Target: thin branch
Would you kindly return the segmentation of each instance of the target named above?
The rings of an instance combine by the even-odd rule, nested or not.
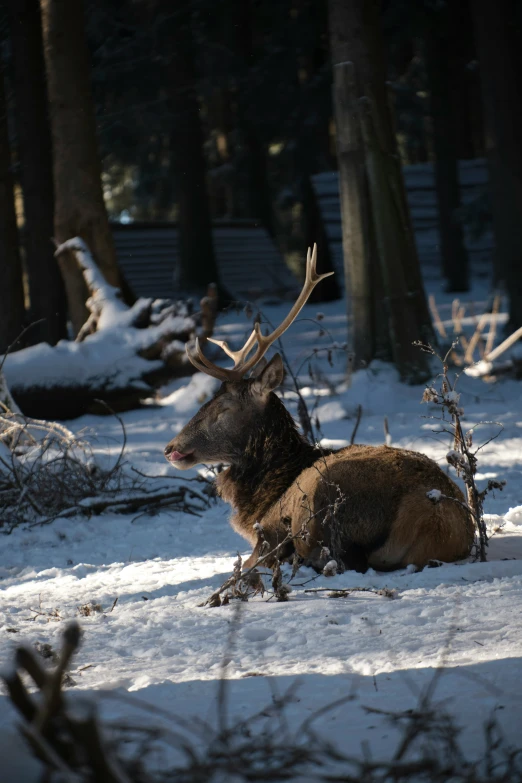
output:
[[[350,440],[350,445],[354,444],[358,429],[361,420],[362,414],[362,406],[360,403],[357,407],[357,415],[355,423]]]

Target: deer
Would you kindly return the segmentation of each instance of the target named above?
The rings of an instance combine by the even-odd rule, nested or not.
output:
[[[269,567],[294,557],[320,572],[333,556],[340,569],[390,571],[411,565],[420,570],[433,561],[452,562],[468,557],[474,540],[474,524],[460,489],[436,463],[422,453],[385,445],[349,445],[336,451],[310,443],[298,429],[295,421],[275,391],[284,380],[284,364],[278,352],[267,362],[265,354],[295,320],[317,284],[331,273],[317,274],[317,246],[307,252],[305,285],[285,319],[268,336],[263,334],[258,322],[241,349],[233,351],[225,341],[210,338],[234,363],[232,368],[223,368],[207,359],[198,340],[186,349],[190,361],[196,369],[221,381],[220,387],[164,449],[165,457],[175,469],[186,470],[199,464],[228,466],[216,475],[217,493],[232,506],[231,526],[253,546],[253,552],[243,564],[244,570],[254,567],[260,559]]]

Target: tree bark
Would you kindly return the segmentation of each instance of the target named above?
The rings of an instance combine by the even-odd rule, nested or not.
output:
[[[489,170],[493,222],[496,250],[496,278],[505,281],[510,301],[509,327],[512,331],[522,325],[522,85],[520,77],[522,70],[522,35],[520,24],[518,4],[515,0],[499,0],[493,5],[485,0],[471,0],[471,5],[481,84],[482,97],[486,131],[486,147]]]
[[[14,197],[14,186],[9,141],[3,71],[0,68],[0,254],[2,270],[0,284],[0,354],[4,352],[20,335],[23,329],[25,316],[22,271],[18,242],[18,236]]]
[[[166,64],[170,87],[168,99],[169,112],[172,118],[171,145],[177,190],[180,264],[178,282],[180,290],[186,294],[204,295],[209,283],[217,283],[221,301],[230,298],[221,285],[214,251],[211,219],[206,179],[206,168],[203,150],[203,137],[196,85],[197,78],[193,36],[191,3],[187,0],[180,0],[174,5],[167,0],[159,0],[156,7],[159,45]]]
[[[74,236],[81,236],[91,249],[96,262],[108,283],[120,288],[122,283],[102,192],[101,169],[96,136],[96,123],[91,90],[89,54],[85,37],[83,3],[79,0],[40,0],[42,16],[44,47],[48,84],[54,165],[55,215],[54,224],[56,240],[61,243]],[[76,334],[87,317],[85,284],[76,264],[71,259],[62,258],[60,264],[65,283],[71,319]]]
[[[47,96],[39,0],[10,0],[10,35],[13,59],[16,128],[24,209],[24,231],[25,263],[28,279],[30,306],[29,318],[31,322],[43,321],[30,330],[31,342],[47,342],[53,345],[66,335],[66,302],[64,284],[52,247],[54,208],[51,141],[47,108]]]
[[[246,150],[246,161],[248,188],[249,211],[252,216],[260,219],[264,227],[275,241],[277,234],[277,229],[268,177],[268,151],[252,118],[255,113],[255,100],[251,84],[250,73],[256,66],[256,54],[253,42],[252,17],[252,0],[232,0],[228,4],[230,11],[230,23],[224,31],[230,48],[241,63],[243,75],[239,80],[239,88],[237,94],[237,122]]]
[[[470,0],[459,0],[459,2],[435,6],[435,12],[440,8],[448,15],[447,49],[444,54],[444,61],[451,76],[449,82],[454,120],[454,133],[457,158],[460,160],[484,157],[484,133],[478,69],[472,65],[476,60],[476,55],[470,5]]]
[[[351,348],[354,355],[354,368],[369,363],[375,354],[375,342],[371,272],[374,252],[372,223],[361,133],[359,123],[354,67],[352,62],[345,61],[334,64],[334,106],[337,130],[337,156],[338,160],[346,301],[353,334]]]
[[[322,273],[335,272],[323,218],[311,181],[312,174],[318,173],[318,157],[324,144],[322,138],[329,121],[329,112],[326,117],[326,124],[316,104],[310,112],[309,101],[315,99],[310,85],[318,78],[318,72],[321,68],[321,60],[322,52],[319,46],[323,32],[327,34],[328,30],[326,8],[323,18],[314,18],[314,9],[309,6],[302,6],[290,27],[290,38],[295,57],[296,80],[301,94],[301,108],[297,115],[297,126],[294,133],[295,164],[302,209],[302,221],[306,247],[312,247],[315,242],[318,246],[318,255],[317,272]],[[328,302],[341,298],[341,291],[336,276],[332,275],[321,282],[314,290],[310,298],[310,302]],[[314,35],[306,50],[306,55],[302,51],[301,33],[303,22],[299,20],[304,17]],[[300,67],[304,69],[306,76],[304,80],[299,78]]]
[[[334,271],[332,256],[322,214],[310,175],[305,168],[300,183],[300,189],[304,221],[305,247],[313,247],[315,242],[318,246],[317,273],[322,274]],[[341,291],[336,276],[332,275],[319,283],[313,291],[309,299],[309,303],[315,303],[335,301],[341,298]]]
[[[357,197],[360,213],[364,209],[369,216],[370,229],[362,233],[361,248],[365,258],[371,258],[372,244],[376,248],[385,296],[384,301],[378,299],[378,286],[374,284],[373,266],[367,262],[358,272],[371,280],[371,294],[377,315],[386,305],[389,321],[389,342],[395,363],[404,381],[418,381],[428,376],[428,359],[411,343],[418,339],[433,339],[433,331],[423,287],[388,100],[383,42],[380,27],[378,0],[330,0],[330,30],[333,64],[351,62],[354,69],[354,89],[357,100],[352,110],[354,129],[357,121],[364,132],[364,150],[353,157],[364,165],[365,189],[361,174]],[[342,118],[337,111],[338,98],[336,102],[336,117],[338,138],[347,131],[341,127]],[[341,190],[351,188],[340,166]],[[351,229],[342,227],[349,237]],[[369,320],[366,307],[365,324]],[[362,331],[360,324],[353,327]]]
[[[463,226],[457,219],[458,210],[461,205],[456,126],[454,108],[452,103],[451,80],[454,76],[449,69],[448,51],[450,44],[451,32],[449,24],[449,12],[446,6],[430,15],[431,24],[425,40],[425,54],[430,93],[431,114],[433,125],[433,143],[435,155],[435,186],[437,199],[438,221],[442,258],[442,270],[448,285],[448,291],[460,292],[469,290],[468,257],[464,242]]]

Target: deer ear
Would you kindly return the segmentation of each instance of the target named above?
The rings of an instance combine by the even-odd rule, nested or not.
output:
[[[250,378],[254,379],[258,378],[267,365],[267,359],[263,356],[260,361],[258,363],[253,369]]]
[[[254,392],[262,396],[266,396],[277,387],[281,385],[284,377],[284,368],[281,356],[277,353],[263,369],[256,378],[253,387]]]

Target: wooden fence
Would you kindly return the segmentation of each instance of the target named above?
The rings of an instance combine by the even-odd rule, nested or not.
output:
[[[213,225],[213,238],[217,262],[222,284],[239,300],[255,298],[260,295],[266,296],[284,293],[298,285],[267,232],[254,221],[215,221]],[[175,298],[179,293],[176,283],[178,267],[178,227],[172,223],[131,223],[127,224],[111,224],[119,263],[131,288],[137,296],[160,298]]]
[[[408,201],[420,260],[425,278],[440,276],[441,261],[439,236],[437,223],[438,219],[433,164],[425,163],[403,167]],[[343,276],[341,219],[338,184],[338,171],[319,173],[313,177],[313,184],[317,194],[336,268],[340,276]],[[464,208],[487,192],[488,184],[488,175],[486,161],[482,159],[460,161],[461,200]],[[471,267],[475,274],[486,274],[493,251],[493,238],[489,226],[477,239],[471,226],[465,223],[465,239],[467,248],[470,254]]]

